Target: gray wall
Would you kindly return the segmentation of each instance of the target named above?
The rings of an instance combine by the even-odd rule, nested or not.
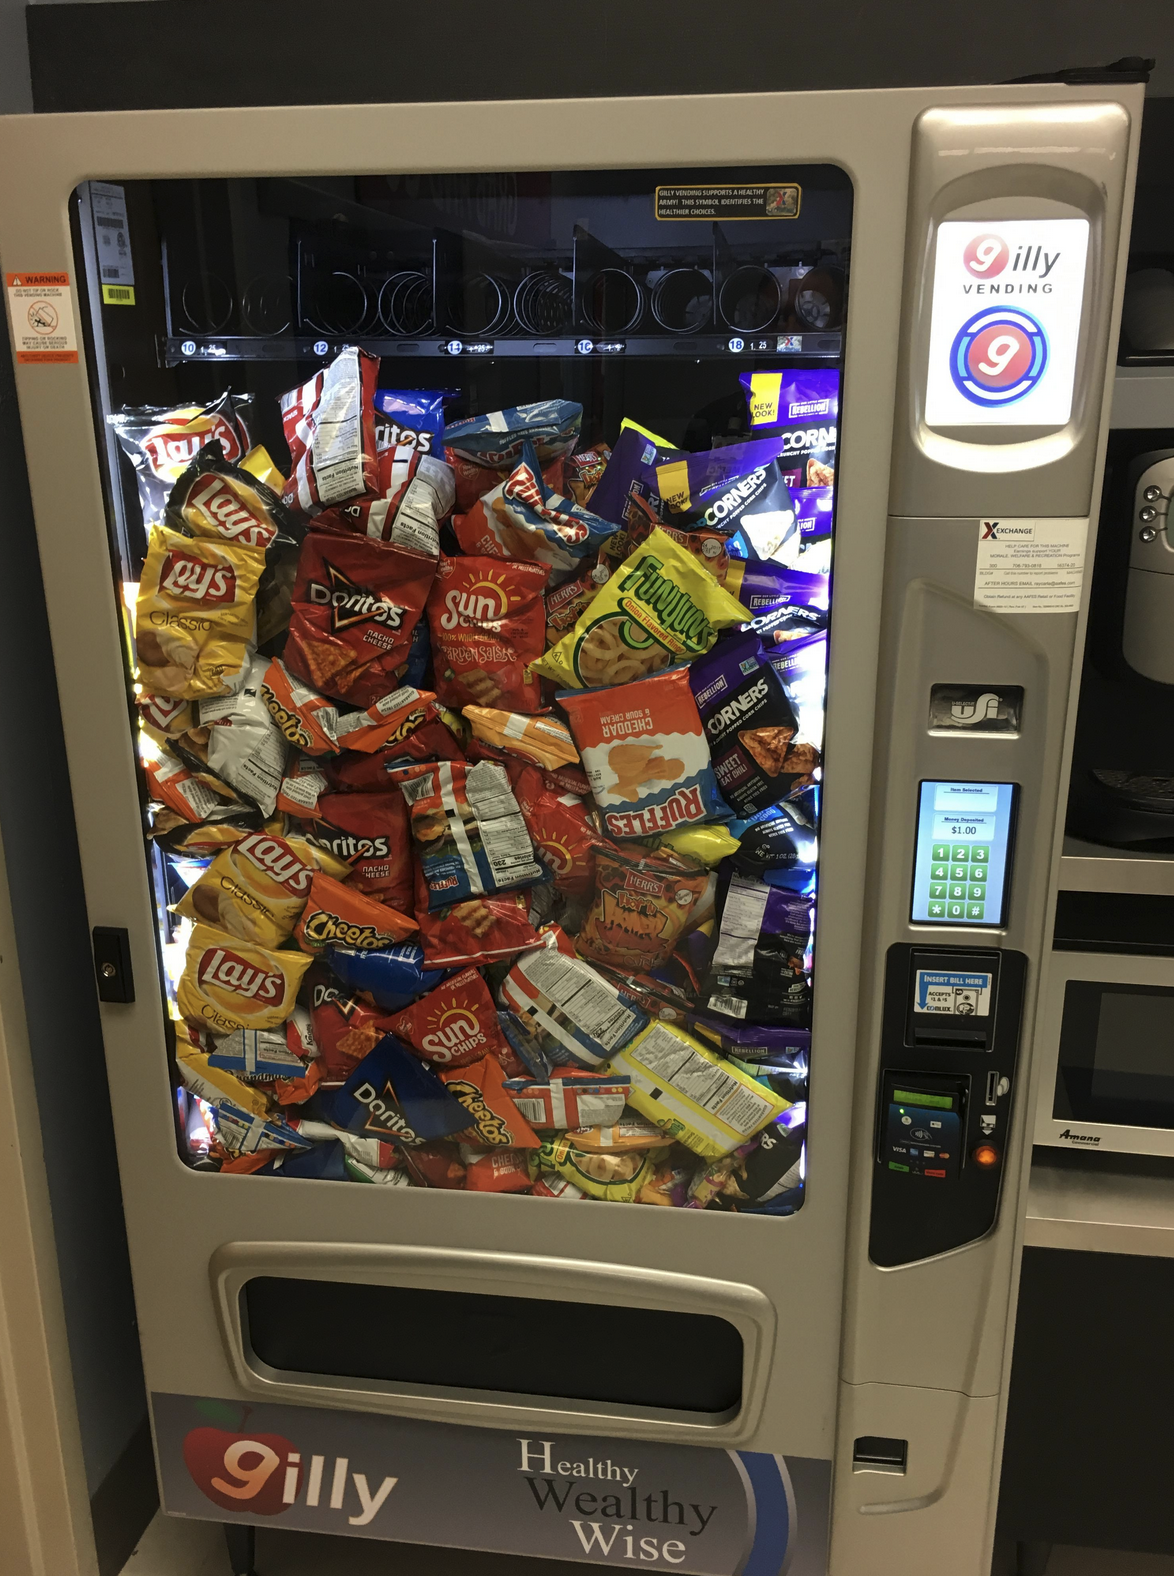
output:
[[[42,1125],[65,1311],[89,1491],[93,1493],[115,1465],[145,1416],[145,1401],[104,1068],[104,1059],[64,750],[8,343],[6,331],[0,337],[0,669],[0,811]],[[27,112],[32,108],[24,34],[24,7],[13,0],[0,0],[0,113]],[[90,442],[90,433],[61,433],[61,443]]]

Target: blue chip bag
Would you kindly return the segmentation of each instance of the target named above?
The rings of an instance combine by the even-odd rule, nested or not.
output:
[[[533,445],[540,463],[545,464],[574,447],[580,431],[583,409],[581,404],[559,399],[551,399],[481,415],[462,418],[445,426],[443,444],[457,455],[485,468],[501,470],[513,467],[520,459],[527,440]]]
[[[467,1108],[451,1094],[432,1068],[407,1051],[393,1035],[388,1033],[357,1066],[341,1089],[320,1094],[320,1103],[330,1123],[347,1131],[412,1148],[468,1129],[471,1121]]]
[[[351,1181],[346,1168],[343,1146],[338,1140],[327,1143],[318,1143],[308,1150],[294,1153],[281,1152],[253,1175],[341,1181]]]
[[[550,565],[554,570],[573,571],[585,556],[595,553],[618,527],[572,499],[554,491],[545,480],[532,441],[525,440],[522,459],[502,482],[479,499],[468,512],[455,518],[454,527],[462,551],[469,556],[519,558]]]
[[[380,389],[375,392],[374,403],[376,411],[390,428],[390,446],[408,446],[422,453],[441,457],[445,424],[443,406],[446,395],[443,391],[413,391]]]
[[[351,991],[363,991],[370,995],[378,1007],[386,1011],[399,1010],[440,983],[447,971],[425,969],[423,949],[415,943],[405,943],[382,950],[366,952],[335,947],[327,948],[322,957],[336,978]]]

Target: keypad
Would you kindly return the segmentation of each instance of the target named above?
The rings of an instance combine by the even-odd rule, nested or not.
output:
[[[934,844],[930,850],[928,903],[926,912],[931,920],[951,920],[967,923],[983,922],[986,918],[988,869],[990,857],[990,844],[980,843]]]

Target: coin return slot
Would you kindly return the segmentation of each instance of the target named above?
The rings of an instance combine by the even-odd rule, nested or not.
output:
[[[881,1472],[903,1476],[906,1472],[908,1447],[907,1441],[903,1439],[875,1436],[862,1436],[855,1439],[853,1454],[853,1472]]]
[[[985,1104],[989,1107],[993,1107],[997,1104],[998,1094],[999,1075],[997,1071],[992,1071],[987,1073],[985,1093]]]

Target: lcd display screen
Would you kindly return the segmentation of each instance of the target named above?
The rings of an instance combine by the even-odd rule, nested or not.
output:
[[[920,786],[918,821],[911,918],[913,922],[959,926],[1000,926],[1004,920],[1018,784],[954,781],[924,781]]]

